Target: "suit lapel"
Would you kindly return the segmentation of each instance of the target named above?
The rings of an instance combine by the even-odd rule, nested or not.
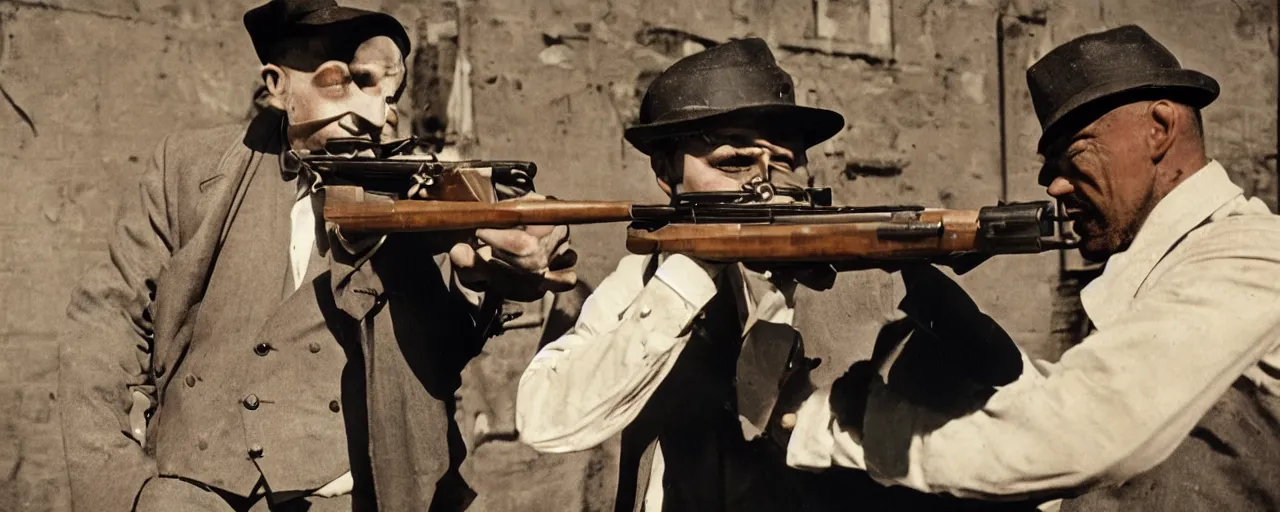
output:
[[[153,368],[160,397],[171,373],[166,372],[186,350],[191,338],[193,318],[204,296],[209,275],[230,224],[243,197],[260,157],[237,140],[220,157],[211,176],[223,176],[218,183],[210,183],[203,194],[196,187],[185,191],[189,194],[199,194],[205,197],[178,197],[177,202],[193,201],[201,205],[196,211],[198,218],[188,220],[196,224],[191,237],[176,249],[168,265],[160,274],[157,287],[164,287],[164,293],[156,293],[155,314],[155,352],[153,356]]]
[[[281,220],[282,191],[292,184],[281,181],[268,156],[255,162],[255,169],[233,215],[229,217],[225,237],[214,262],[198,315],[190,320],[193,324],[191,339],[220,345],[251,339],[281,302],[280,285],[287,271],[287,236],[280,236],[288,219]]]

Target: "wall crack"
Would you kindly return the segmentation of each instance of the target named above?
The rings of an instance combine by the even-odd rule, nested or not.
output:
[[[4,4],[13,6],[79,14],[97,17],[105,19],[135,22],[156,25],[156,21],[147,19],[86,9],[78,9],[39,1],[27,0],[0,0],[0,4]]]

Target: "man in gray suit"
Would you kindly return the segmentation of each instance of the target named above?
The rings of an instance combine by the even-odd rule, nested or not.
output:
[[[319,150],[330,137],[388,138],[398,122],[392,105],[403,89],[409,38],[398,22],[385,14],[337,6],[332,0],[274,0],[245,14],[245,23],[260,59],[270,106],[248,125],[170,135],[160,144],[135,196],[127,197],[110,244],[110,258],[92,269],[74,292],[68,312],[71,322],[60,353],[60,397],[73,504],[77,510],[439,510],[462,510],[474,495],[457,471],[465,450],[452,416],[460,369],[481,349],[489,323],[484,298],[535,298],[574,286],[573,256],[565,226],[477,231],[476,238],[490,246],[496,261],[477,257],[476,244],[451,245],[431,236],[390,236],[377,243],[342,238],[319,222],[324,190],[313,186],[312,176],[281,158],[289,150]]]

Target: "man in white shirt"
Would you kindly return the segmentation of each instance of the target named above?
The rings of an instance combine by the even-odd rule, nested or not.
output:
[[[517,422],[521,440],[540,451],[558,453],[588,449],[622,432],[622,451],[616,511],[815,510],[832,496],[857,496],[859,491],[940,501],[915,493],[888,493],[861,475],[845,474],[855,480],[828,481],[828,490],[842,486],[839,493],[814,492],[814,476],[785,467],[781,448],[765,436],[785,376],[804,387],[811,364],[793,324],[796,282],[827,283],[834,277],[829,267],[791,275],[734,264],[708,263],[680,255],[626,256],[586,301],[574,330],[541,349],[522,376],[517,397]],[[628,141],[650,157],[660,188],[677,199],[692,194],[751,197],[748,190],[770,183],[780,200],[803,193],[807,178],[805,150],[841,131],[844,119],[838,113],[795,105],[791,77],[779,68],[763,40],[749,39],[722,44],[678,61],[652,81],[641,106],[640,124],[625,131]]]
[[[1081,299],[1095,331],[1055,363],[1028,360],[956,284],[932,268],[904,270],[908,293],[902,307],[918,326],[894,361],[857,366],[828,389],[820,389],[799,407],[786,454],[790,466],[818,470],[835,466],[863,469],[879,482],[935,493],[994,500],[1035,499],[1052,506],[1056,498],[1081,496],[1061,504],[1064,510],[1275,510],[1280,507],[1280,222],[1258,199],[1247,199],[1218,162],[1206,158],[1199,109],[1218,97],[1218,83],[1206,75],[1181,68],[1176,58],[1138,26],[1127,26],[1075,39],[1050,52],[1027,71],[1028,83],[1044,131],[1039,149],[1045,160],[1040,179],[1049,194],[1063,201],[1087,258],[1107,261],[1104,273],[1083,290]],[[926,406],[908,396],[912,362],[938,358],[937,348],[974,343],[1005,347],[1012,358],[990,358],[1018,378],[999,387],[958,378],[951,387],[963,400],[949,408]]]
[[[779,377],[789,364],[803,364],[798,334],[792,329],[794,280],[748,270],[738,265],[709,264],[677,255],[661,257],[627,256],[587,301],[573,331],[541,349],[522,377],[517,400],[517,422],[522,441],[546,453],[574,451],[592,447],[625,430],[618,510],[631,510],[629,475],[637,479],[647,510],[738,510],[743,499],[778,498],[783,482],[763,482],[757,469],[767,455],[759,450],[768,443],[752,442],[768,418],[764,403],[740,401],[735,382],[740,346],[764,347]],[[777,66],[765,42],[753,39],[726,43],[682,59],[654,80],[645,96],[638,125],[627,129],[627,140],[650,157],[661,188],[669,194],[716,192],[740,193],[762,179],[783,190],[805,186],[805,149],[839,132],[844,118],[834,112],[795,105],[791,78]],[[772,125],[804,127],[789,133],[768,128]],[[694,483],[663,489],[662,480]],[[777,456],[773,468],[787,470]],[[748,492],[768,486],[773,492]]]

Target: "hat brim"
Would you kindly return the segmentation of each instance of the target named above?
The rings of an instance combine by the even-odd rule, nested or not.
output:
[[[1038,152],[1043,154],[1053,142],[1070,131],[1075,132],[1121,104],[1148,99],[1163,98],[1170,99],[1194,108],[1201,108],[1213,102],[1219,96],[1220,86],[1215,79],[1197,71],[1179,69],[1161,72],[1140,79],[1130,78],[1099,84],[1078,94],[1059,108],[1044,124],[1041,137],[1037,145]]]
[[[655,122],[631,126],[624,131],[624,138],[642,153],[650,155],[656,141],[696,133],[704,129],[740,125],[774,128],[781,128],[777,131],[799,133],[806,149],[831,138],[844,128],[844,119],[842,115],[831,110],[787,104],[744,105],[731,109],[688,109],[677,111]]]

